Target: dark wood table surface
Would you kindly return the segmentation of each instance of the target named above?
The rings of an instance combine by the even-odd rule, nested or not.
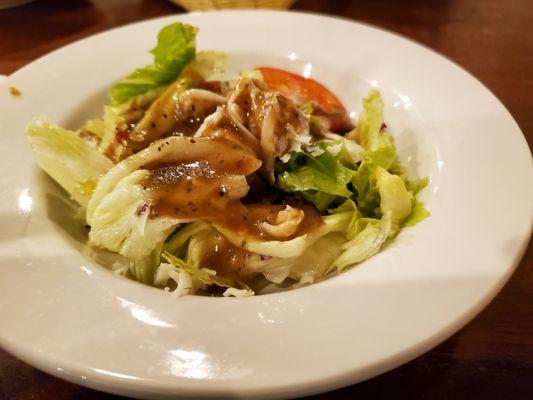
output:
[[[533,143],[533,0],[411,0],[323,1],[299,0],[293,8],[341,16],[369,23],[405,35],[449,57],[481,80],[506,106],[519,124],[531,147]],[[512,278],[496,298],[480,315],[454,336],[428,353],[397,369],[360,384],[314,397],[324,399],[352,398],[495,399],[533,399],[533,253],[531,244]],[[35,59],[63,45],[104,30],[131,22],[184,11],[166,0],[67,0],[50,1],[43,0],[27,5],[0,11],[0,74],[9,74]],[[70,384],[41,372],[0,350],[0,399],[116,399],[120,398]]]

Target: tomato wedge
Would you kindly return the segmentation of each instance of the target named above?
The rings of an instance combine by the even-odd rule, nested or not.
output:
[[[328,89],[317,81],[284,70],[268,67],[255,68],[261,72],[267,86],[271,89],[280,93],[286,97],[290,98],[300,103],[310,102],[314,107],[316,113],[325,117],[330,121],[330,130],[334,132],[342,130],[347,130],[351,128],[351,123],[346,110],[337,97]]]

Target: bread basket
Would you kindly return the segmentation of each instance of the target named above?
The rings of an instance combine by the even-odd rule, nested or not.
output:
[[[259,8],[282,9],[288,9],[296,0],[170,0],[174,3],[181,6],[189,11],[195,11],[219,9],[234,8]]]

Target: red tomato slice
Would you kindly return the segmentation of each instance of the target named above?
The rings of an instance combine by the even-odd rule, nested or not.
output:
[[[341,130],[348,129],[352,126],[345,108],[336,96],[328,89],[317,81],[286,71],[274,68],[264,67],[257,68],[262,73],[265,83],[269,88],[278,92],[287,97],[303,103],[308,102],[312,103],[317,113],[325,116],[330,122],[330,130],[335,132]]]

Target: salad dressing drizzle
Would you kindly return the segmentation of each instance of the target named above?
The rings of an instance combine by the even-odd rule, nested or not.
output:
[[[285,209],[286,205],[260,204],[243,204],[240,200],[248,194],[249,187],[244,176],[238,173],[249,169],[246,159],[221,163],[220,153],[216,152],[210,156],[200,160],[176,162],[171,164],[147,165],[151,173],[144,183],[144,188],[150,192],[151,202],[149,207],[141,207],[140,212],[149,212],[149,218],[170,217],[187,222],[202,220],[219,227],[246,241],[289,240],[315,230],[324,222],[314,207],[303,204],[294,207],[303,210],[304,215],[296,230],[283,238],[271,236],[264,228],[264,223],[276,225],[278,213]],[[220,236],[216,241],[207,245],[202,263],[205,267],[216,270],[220,276],[242,280],[246,274],[245,265],[248,252]],[[217,145],[227,144],[226,139]],[[215,143],[218,139],[212,139]]]

